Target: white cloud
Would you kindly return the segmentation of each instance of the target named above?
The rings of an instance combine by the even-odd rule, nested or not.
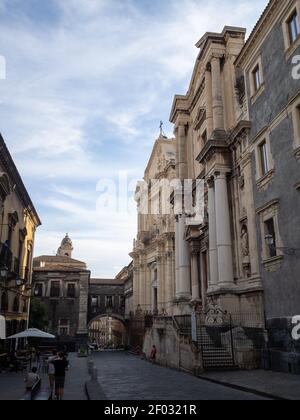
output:
[[[16,159],[19,168],[37,200],[44,226],[38,233],[37,252],[50,253],[66,230],[73,231],[78,240],[77,255],[79,259],[88,258],[92,268],[100,274],[114,273],[112,268],[127,260],[135,230],[135,218],[127,220],[127,214],[107,215],[99,219],[93,203],[97,181],[104,177],[115,178],[120,170],[128,170],[133,177],[141,177],[157,132],[160,119],[167,121],[174,93],[186,93],[197,53],[195,44],[205,31],[220,31],[225,24],[252,27],[266,4],[266,0],[237,0],[234,5],[228,0],[171,0],[158,6],[160,13],[151,14],[146,1],[144,8],[135,0],[53,0],[60,13],[58,20],[47,23],[45,15],[42,23],[31,15],[30,2],[0,0],[1,26],[0,53],[7,58],[7,80],[0,83],[1,130]],[[167,123],[164,130],[171,133],[172,129]],[[59,225],[60,231],[56,231],[55,224]]]

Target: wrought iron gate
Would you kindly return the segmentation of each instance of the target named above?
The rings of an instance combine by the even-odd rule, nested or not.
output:
[[[203,363],[203,367],[205,370],[223,368],[233,368],[236,366],[234,349],[233,328],[231,315],[223,311],[218,306],[212,306],[206,312],[198,313],[197,316],[197,337],[199,348],[201,348]]]

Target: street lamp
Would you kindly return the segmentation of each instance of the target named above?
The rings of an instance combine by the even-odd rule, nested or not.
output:
[[[6,280],[8,275],[8,270],[6,266],[1,266],[0,269],[0,277],[2,280]]]
[[[281,251],[287,255],[295,255],[296,252],[300,252],[300,249],[295,248],[283,247],[277,247],[275,241],[275,240],[272,234],[268,234],[265,236],[265,240],[267,245],[270,249],[275,251],[277,250]]]
[[[273,235],[269,234],[265,236],[265,238],[266,242],[269,247],[274,246],[274,240]]]
[[[23,281],[18,277],[17,279],[16,277],[16,285],[17,287],[21,287],[23,285]]]

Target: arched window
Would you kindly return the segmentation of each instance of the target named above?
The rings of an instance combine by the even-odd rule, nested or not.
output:
[[[6,292],[4,292],[1,297],[1,310],[4,311],[8,311],[8,296]]]
[[[17,297],[15,297],[13,305],[13,312],[17,312],[15,313],[19,312],[20,302],[19,303],[19,298]]]

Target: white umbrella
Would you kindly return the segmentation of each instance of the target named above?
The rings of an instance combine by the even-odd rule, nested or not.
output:
[[[12,336],[11,336],[6,339],[13,339],[32,338],[53,339],[55,339],[55,336],[52,335],[45,332],[41,331],[37,329],[29,329],[27,330]]]

